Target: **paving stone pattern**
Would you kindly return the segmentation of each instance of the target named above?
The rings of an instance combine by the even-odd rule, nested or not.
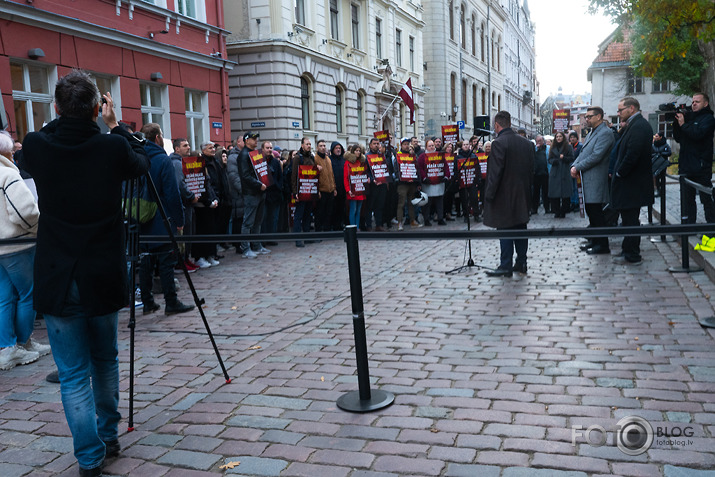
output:
[[[360,250],[372,387],[395,393],[394,405],[370,414],[347,413],[336,407],[337,398],[358,388],[345,245],[342,241],[326,241],[299,249],[287,241],[273,248],[273,254],[246,261],[231,251],[218,267],[191,274],[232,382],[226,385],[198,312],[173,316],[137,314],[134,432],[126,432],[129,391],[127,312],[120,313],[121,456],[106,462],[105,474],[123,476],[198,476],[224,474],[260,476],[435,476],[568,477],[592,475],[651,476],[711,476],[715,467],[715,349],[712,330],[700,328],[697,319],[712,316],[715,288],[705,274],[671,274],[665,269],[679,264],[680,250],[676,244],[642,241],[644,264],[638,267],[613,264],[610,256],[588,256],[578,251],[579,239],[531,240],[528,275],[491,279],[478,267],[450,276],[443,272],[464,263],[464,241],[362,241]],[[50,357],[3,373],[0,382],[0,476],[75,476],[77,471],[57,386],[43,381],[54,366]],[[647,453],[631,457],[615,448],[613,430],[620,418],[639,415],[664,430],[690,425],[694,436],[675,446],[658,438]],[[498,241],[472,241],[475,262],[481,266],[497,266]],[[572,425],[584,431],[594,424],[608,429],[606,446],[592,447],[580,436],[572,446]],[[571,213],[565,221],[537,215],[529,227],[584,226],[586,221]],[[180,299],[190,301],[189,291],[181,276]],[[37,338],[47,341],[43,321],[38,321]],[[464,230],[462,222],[430,230]],[[612,250],[619,251],[619,238],[611,239]]]

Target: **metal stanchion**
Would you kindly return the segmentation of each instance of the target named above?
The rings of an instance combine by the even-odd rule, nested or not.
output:
[[[689,244],[688,239],[689,235],[680,235],[682,258],[682,267],[671,267],[667,270],[674,273],[687,273],[703,271],[703,269],[698,267],[691,268],[689,261]],[[686,178],[681,174],[679,178],[680,190],[681,212],[681,224],[686,224],[688,220],[685,210],[685,187],[689,187],[685,182]]]
[[[370,387],[363,300],[357,233],[357,227],[353,225],[345,228],[345,240],[347,244],[347,250],[355,342],[359,391],[354,391],[344,394],[337,401],[337,406],[344,410],[352,412],[367,412],[382,409],[392,404],[395,398],[393,394],[380,390],[371,391]]]
[[[666,168],[659,176],[659,184],[658,184],[660,191],[660,225],[666,225],[667,222],[666,217]],[[669,239],[666,235],[662,235],[658,237],[651,238],[651,242],[656,243],[662,243],[675,241],[674,237]]]

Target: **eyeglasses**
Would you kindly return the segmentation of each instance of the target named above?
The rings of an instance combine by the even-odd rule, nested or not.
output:
[[[596,115],[585,115],[586,116],[584,116],[586,120],[587,118],[587,120],[595,116]]]
[[[626,109],[627,109],[631,106],[627,106],[623,108],[618,108],[617,111],[619,113]]]

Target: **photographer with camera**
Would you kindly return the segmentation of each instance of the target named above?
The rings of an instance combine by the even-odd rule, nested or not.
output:
[[[692,181],[708,187],[712,187],[713,139],[715,128],[715,118],[712,110],[709,106],[709,97],[704,93],[694,93],[692,100],[692,112],[686,114],[682,111],[678,111],[675,115],[674,130],[674,139],[680,144],[679,173]],[[684,223],[695,223],[697,215],[695,199],[695,189],[691,187],[686,187],[683,196],[685,200],[684,208],[685,212]],[[715,205],[711,194],[700,192],[700,200],[704,209],[705,218],[707,223],[715,223]]]
[[[34,272],[34,308],[44,315],[54,359],[58,368],[64,412],[73,438],[74,454],[79,463],[81,476],[100,476],[105,458],[119,454],[118,425],[121,416],[118,410],[119,384],[117,335],[118,311],[129,302],[124,226],[122,206],[122,182],[147,174],[150,164],[141,142],[118,125],[111,95],[106,92],[100,104],[100,94],[89,74],[80,70],[74,70],[57,81],[54,97],[58,117],[40,130],[27,135],[22,143],[26,166],[36,182],[40,209]],[[96,121],[101,109],[102,118],[112,134],[102,134]]]

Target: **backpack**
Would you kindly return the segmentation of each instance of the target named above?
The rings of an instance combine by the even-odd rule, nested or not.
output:
[[[136,179],[134,190],[129,198],[131,181],[125,181],[123,185],[123,201],[124,217],[128,219],[130,218],[142,224],[146,224],[152,220],[156,214],[158,206],[150,191],[147,177],[145,175]]]

